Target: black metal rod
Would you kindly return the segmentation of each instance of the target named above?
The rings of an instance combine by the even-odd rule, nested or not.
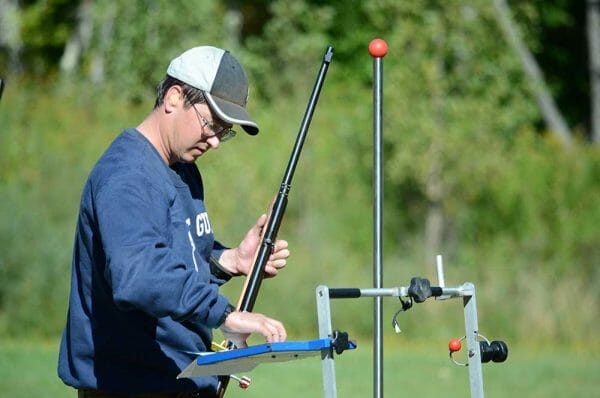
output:
[[[300,155],[324,81],[330,63],[333,55],[333,47],[329,46],[325,52],[317,78],[311,95],[286,169],[282,181],[278,194],[274,202],[266,225],[263,231],[263,236],[251,272],[247,277],[245,285],[237,307],[239,311],[251,312],[255,304],[264,275],[264,271],[269,257],[272,252],[276,239],[287,205],[289,192],[294,174]],[[217,397],[223,398],[231,376],[220,376],[217,388]],[[228,348],[232,348],[232,344],[228,343]]]
[[[248,282],[238,309],[241,311],[251,311],[255,303],[262,280],[264,276],[264,270],[268,259],[273,249],[278,231],[286,208],[291,184],[304,142],[308,131],[327,71],[333,55],[333,49],[330,45],[326,51],[306,110],[301,125],[296,141],[281,184],[279,192],[273,206],[270,217],[265,228],[264,234],[255,263],[248,278]]]

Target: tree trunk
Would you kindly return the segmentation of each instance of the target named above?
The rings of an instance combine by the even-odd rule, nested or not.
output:
[[[240,9],[237,1],[228,1],[227,8],[224,18],[224,22],[225,44],[227,48],[235,49],[239,48],[241,40],[241,33],[243,22],[243,15]]]
[[[596,144],[600,143],[600,0],[587,0],[587,30],[590,64],[591,109],[591,141]]]
[[[63,54],[60,60],[60,69],[63,77],[69,76],[78,68],[81,59],[88,48],[91,40],[93,27],[92,8],[92,1],[86,0],[79,4],[77,15],[77,25],[65,46]]]
[[[443,49],[445,41],[443,35],[439,35],[436,39],[435,70],[435,74],[432,79],[432,101],[434,128],[430,150],[430,155],[429,168],[426,183],[426,195],[429,203],[425,223],[425,259],[434,259],[435,255],[439,254],[443,243],[445,220],[443,206],[444,208],[444,188],[442,175],[443,169],[442,163],[443,145],[443,134],[446,130],[446,123],[444,115],[444,94],[443,83],[445,79],[444,58]]]
[[[95,19],[100,22],[100,33],[97,46],[94,50],[91,58],[90,79],[94,84],[99,84],[104,82],[105,78],[105,59],[106,53],[110,47],[113,33],[113,27],[114,21],[117,15],[118,2],[102,4],[104,8],[101,13],[101,17]]]
[[[546,84],[541,70],[532,54],[523,42],[519,28],[513,20],[510,14],[510,10],[506,0],[493,0],[496,11],[496,15],[499,24],[507,40],[519,58],[523,66],[525,72],[532,84],[532,89],[543,117],[548,129],[566,146],[570,146],[572,134],[555,103]]]
[[[6,47],[8,50],[9,65],[8,66],[10,72],[16,74],[20,73],[23,69],[22,65],[21,56],[23,45],[20,33],[20,24],[18,0],[0,0],[0,47]]]

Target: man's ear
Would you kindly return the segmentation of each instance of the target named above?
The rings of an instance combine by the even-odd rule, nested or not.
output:
[[[182,97],[180,94],[174,93],[169,96],[169,105],[171,106],[175,106],[181,101]]]
[[[183,99],[183,93],[181,89],[181,87],[175,85],[170,87],[165,96],[165,104],[170,108],[176,107]]]

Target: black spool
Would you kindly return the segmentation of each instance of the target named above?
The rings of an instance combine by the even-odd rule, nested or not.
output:
[[[503,362],[507,359],[508,355],[508,348],[506,344],[502,341],[492,341],[490,344],[486,341],[480,341],[480,346],[481,362],[486,363],[491,361],[497,363]]]

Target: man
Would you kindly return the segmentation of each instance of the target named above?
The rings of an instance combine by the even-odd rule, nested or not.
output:
[[[165,79],[160,83],[154,109],[137,128],[126,129],[118,136],[97,162],[84,187],[75,238],[69,311],[60,349],[58,372],[61,379],[78,390],[79,397],[172,397],[213,396],[216,389],[216,377],[176,379],[177,374],[196,357],[195,353],[208,351],[212,340],[212,329],[220,327],[225,336],[241,348],[250,333],[260,333],[269,343],[286,340],[286,330],[280,322],[257,313],[238,312],[218,290],[219,286],[235,275],[248,275],[260,240],[259,231],[266,221],[264,213],[236,248],[228,249],[214,239],[212,227],[205,207],[202,180],[194,160],[236,134],[231,128],[235,123],[253,136],[260,130],[245,109],[248,96],[248,81],[243,68],[228,51],[206,46],[190,49],[171,61]],[[264,272],[273,277],[285,266],[289,252],[285,241],[278,240]]]

